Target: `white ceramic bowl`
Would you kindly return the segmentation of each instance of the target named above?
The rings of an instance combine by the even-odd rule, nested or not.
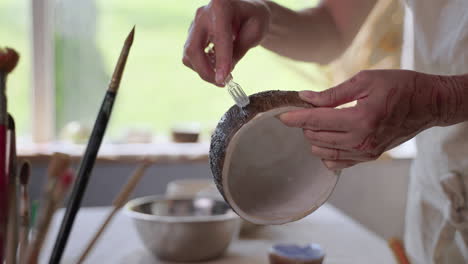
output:
[[[207,198],[182,198],[172,199],[161,196],[149,196],[131,200],[125,207],[125,213],[132,218],[142,241],[148,250],[161,259],[171,261],[204,261],[221,256],[238,233],[239,229],[240,219],[224,201]]]

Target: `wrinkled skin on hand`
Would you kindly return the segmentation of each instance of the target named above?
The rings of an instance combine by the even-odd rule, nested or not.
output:
[[[321,158],[329,169],[336,170],[352,166],[358,163],[377,159],[382,153],[408,140],[423,130],[436,125],[450,125],[451,116],[457,112],[460,104],[447,89],[443,89],[451,80],[438,76],[403,70],[374,70],[361,72],[349,80],[335,87],[319,93],[310,91],[300,92],[301,98],[317,108],[293,111],[283,114],[279,117],[282,122],[288,126],[302,128],[305,136],[311,144],[311,153]],[[343,108],[334,108],[353,101],[357,101],[354,107]]]
[[[246,53],[250,49],[258,45],[264,37],[268,29],[270,21],[270,11],[265,1],[259,0],[213,0],[207,5],[199,8],[189,30],[189,35],[184,47],[183,64],[192,69],[199,74],[202,79],[219,86],[224,86],[224,81],[236,64]],[[215,70],[213,67],[211,60],[205,53],[205,49],[210,42],[214,44],[215,48]]]

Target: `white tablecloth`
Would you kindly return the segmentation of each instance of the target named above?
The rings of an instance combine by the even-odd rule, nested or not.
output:
[[[220,264],[268,264],[267,251],[274,242],[319,243],[326,251],[325,264],[347,264],[351,263],[362,264],[396,264],[395,260],[385,241],[332,206],[326,204],[303,220],[280,226],[274,226],[262,227],[248,237],[241,237],[232,244],[223,258],[205,263]],[[138,236],[131,220],[121,212],[115,218],[98,243],[86,263],[104,264],[108,263],[117,264],[121,263],[132,264],[148,264],[165,263],[154,258],[145,249]],[[109,208],[86,208],[81,210],[76,220],[62,263],[66,264],[73,263],[107,213]],[[63,211],[57,214],[47,243],[41,257],[41,263],[47,263],[52,241],[55,237]]]

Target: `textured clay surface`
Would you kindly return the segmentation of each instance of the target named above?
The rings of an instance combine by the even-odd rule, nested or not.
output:
[[[307,108],[312,106],[300,99],[297,92],[293,91],[266,91],[249,96],[250,104],[243,108],[242,109],[235,105],[230,108],[221,118],[211,139],[210,151],[209,155],[210,165],[216,186],[225,199],[227,200],[224,193],[222,183],[222,174],[226,151],[231,139],[242,126],[254,118],[257,114],[269,111],[275,108],[291,106]]]

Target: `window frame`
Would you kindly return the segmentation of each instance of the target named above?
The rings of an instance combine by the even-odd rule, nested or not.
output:
[[[30,4],[32,16],[31,25],[32,46],[31,47],[33,56],[32,59],[32,80],[31,101],[32,105],[31,118],[32,129],[31,133],[33,143],[46,143],[54,140],[55,108],[55,94],[54,71],[54,9],[52,0],[31,0]]]
[[[32,66],[31,73],[32,83],[31,96],[30,100],[32,104],[31,117],[31,128],[32,144],[38,146],[48,145],[56,141],[55,129],[56,119],[55,112],[56,108],[55,75],[55,46],[54,37],[55,9],[53,0],[30,0],[30,11],[32,16],[31,25],[31,33],[32,40],[31,45],[32,55]],[[414,147],[414,140],[404,145],[410,145],[410,148],[402,153],[395,151],[388,153],[395,158],[413,158],[416,154]]]

